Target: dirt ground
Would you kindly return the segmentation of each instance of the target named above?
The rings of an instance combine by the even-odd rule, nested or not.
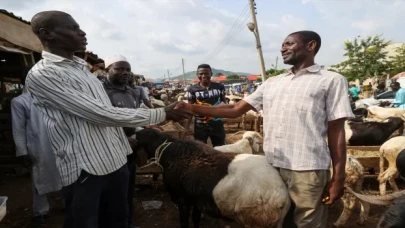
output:
[[[151,176],[138,176],[137,181],[135,201],[136,207],[133,216],[136,222],[136,225],[142,228],[171,227],[169,228],[179,227],[177,208],[170,200],[166,192],[160,179],[157,181],[153,181]],[[0,196],[8,196],[7,207],[7,215],[0,224],[0,228],[23,228],[30,227],[29,225],[32,214],[31,203],[32,203],[31,194],[31,182],[29,176],[23,176],[7,175],[1,178],[0,187]],[[60,193],[54,193],[50,195],[51,208],[51,216],[47,222],[46,228],[61,228],[63,221],[63,205]],[[375,227],[380,216],[386,209],[385,207],[371,206],[370,217],[366,224],[362,227]],[[371,194],[377,194],[378,187],[378,183],[375,176],[366,176],[364,183],[364,191]],[[328,227],[332,227],[332,223],[336,221],[342,210],[342,204],[338,202],[330,208],[328,222]],[[143,202],[152,200],[162,201],[162,206],[158,209],[145,210],[142,205]],[[201,227],[220,227],[217,221],[208,217],[204,217],[201,222]],[[355,211],[346,227],[354,228],[359,227],[356,223],[359,213],[359,207],[357,204]],[[398,180],[396,181],[401,189],[405,188],[405,183]],[[236,228],[241,226],[234,224],[229,224],[231,228]],[[229,223],[222,222],[221,227]]]

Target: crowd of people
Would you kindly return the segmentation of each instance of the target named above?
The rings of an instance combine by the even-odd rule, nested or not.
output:
[[[342,75],[325,70],[315,63],[315,56],[321,48],[321,37],[313,31],[300,31],[289,34],[282,44],[281,51],[284,63],[293,66],[285,73],[268,79],[251,94],[236,104],[226,104],[224,85],[211,81],[212,70],[209,64],[202,64],[197,67],[198,83],[189,87],[186,94],[187,103],[181,102],[171,104],[163,108],[153,108],[143,88],[131,85],[131,65],[124,56],[117,55],[106,59],[104,65],[100,65],[95,74],[90,72],[85,61],[74,56],[74,52],[85,50],[87,43],[86,34],[69,14],[58,11],[44,11],[35,15],[31,22],[32,29],[44,46],[41,60],[29,72],[26,79],[23,94],[13,100],[13,131],[17,147],[17,155],[32,164],[34,222],[42,223],[50,209],[45,195],[61,189],[65,204],[65,215],[64,228],[125,228],[134,227],[137,221],[133,219],[133,197],[136,169],[134,160],[136,144],[135,133],[145,127],[159,130],[159,124],[166,120],[187,120],[186,129],[195,115],[194,138],[205,143],[210,138],[214,146],[224,145],[225,133],[222,118],[236,118],[251,110],[263,112],[264,151],[269,163],[276,168],[287,187],[293,203],[289,219],[285,220],[285,227],[314,228],[326,228],[328,207],[343,195],[345,174],[346,148],[344,125],[346,118],[354,117],[350,106],[348,82]],[[332,162],[333,174],[328,171]],[[139,108],[142,103],[150,108]]]

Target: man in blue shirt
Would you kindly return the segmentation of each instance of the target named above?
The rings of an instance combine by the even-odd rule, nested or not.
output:
[[[396,94],[395,101],[392,102],[393,106],[398,108],[405,109],[405,89],[401,87],[399,82],[394,82],[390,85],[393,91],[397,91]]]

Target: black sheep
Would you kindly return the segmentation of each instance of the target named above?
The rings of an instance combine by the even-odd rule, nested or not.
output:
[[[375,146],[382,145],[395,131],[399,129],[403,126],[404,122],[401,117],[389,117],[387,122],[347,122],[345,127],[346,139],[347,143],[351,146]]]
[[[273,167],[268,164],[265,157],[260,155],[222,153],[215,150],[205,144],[188,140],[178,140],[152,129],[146,129],[136,132],[137,148],[143,148],[150,158],[154,158],[163,170],[163,182],[173,202],[178,206],[181,228],[188,228],[190,212],[192,208],[192,220],[195,228],[199,227],[201,212],[213,217],[236,221],[244,225],[249,225],[253,227],[282,227],[282,222],[290,206],[290,201],[286,187],[278,173]]]

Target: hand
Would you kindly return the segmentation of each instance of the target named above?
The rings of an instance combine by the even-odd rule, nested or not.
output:
[[[137,135],[133,135],[129,137],[127,137],[128,139],[128,141],[132,149],[133,149],[135,148],[137,143],[136,136]]]
[[[146,127],[147,128],[154,129],[162,132],[163,131],[165,130],[161,127],[157,125],[151,125]]]
[[[325,192],[322,197],[322,202],[326,205],[332,205],[334,202],[342,197],[344,193],[344,179],[342,180],[336,180],[332,178],[332,180],[328,182],[325,188]]]
[[[177,102],[177,104],[175,108],[173,109],[183,109],[188,110],[188,103],[183,102],[181,101],[182,102]]]
[[[173,120],[177,122],[188,118],[192,116],[192,114],[188,111],[184,109],[178,109],[177,106],[179,103],[183,103],[181,102],[176,102],[174,103],[169,105],[164,108],[164,109],[166,113],[166,119],[169,120]]]

